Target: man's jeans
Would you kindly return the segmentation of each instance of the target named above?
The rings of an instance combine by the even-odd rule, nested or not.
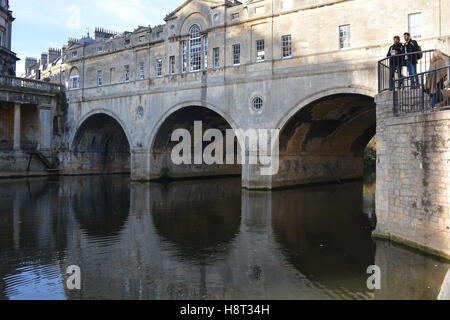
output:
[[[403,77],[402,72],[402,66],[401,66],[397,64],[393,64],[391,61],[390,70],[390,87],[391,91],[394,87],[395,75],[396,71],[398,73],[398,77],[399,79]],[[403,81],[399,81],[399,84],[400,88],[403,84]]]
[[[409,76],[413,76],[417,74],[417,64],[410,63],[412,62],[408,60],[407,63],[407,68]],[[419,80],[417,76],[411,78],[411,84],[412,86],[417,85],[419,85]]]

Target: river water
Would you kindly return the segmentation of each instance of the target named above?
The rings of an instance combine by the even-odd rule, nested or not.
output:
[[[388,242],[371,240],[371,233],[376,223],[374,204],[375,184],[359,182],[267,192],[241,190],[239,178],[198,181],[184,181],[167,184],[144,184],[131,182],[127,176],[94,176],[88,177],[40,178],[28,180],[0,180],[0,299],[436,299],[449,266],[446,262]],[[69,290],[66,285],[66,270],[72,264],[81,268],[81,290]],[[367,267],[377,265],[381,270],[381,289],[372,291],[367,288]]]

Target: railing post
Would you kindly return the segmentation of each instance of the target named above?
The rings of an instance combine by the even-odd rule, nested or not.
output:
[[[423,74],[421,74],[420,91],[421,89],[421,111],[424,112],[425,110],[425,101],[423,80],[424,80],[423,78]]]

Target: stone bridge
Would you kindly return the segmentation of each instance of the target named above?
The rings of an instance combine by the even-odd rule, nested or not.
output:
[[[71,129],[69,137],[70,151],[64,158],[66,174],[130,172],[133,180],[151,180],[165,178],[182,178],[242,174],[244,187],[269,189],[294,185],[325,182],[357,178],[362,176],[362,155],[367,144],[376,133],[376,109],[374,100],[377,86],[376,59],[366,61],[339,61],[314,65],[289,67],[275,65],[261,76],[243,77],[210,71],[185,75],[191,82],[181,85],[181,76],[175,84],[167,84],[163,87],[139,83],[122,84],[101,89],[95,88],[68,92]],[[174,143],[170,141],[174,129],[187,129],[193,134],[194,121],[202,121],[204,130],[215,128],[223,131],[227,129],[280,129],[280,170],[276,176],[261,176],[258,165],[173,165],[170,156]],[[262,97],[263,107],[258,111],[252,108],[252,102],[255,97]]]

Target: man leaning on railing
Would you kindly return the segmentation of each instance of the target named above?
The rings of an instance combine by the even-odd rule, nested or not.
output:
[[[396,35],[393,39],[395,43],[390,47],[388,52],[387,57],[390,57],[390,77],[389,81],[390,89],[392,90],[394,86],[395,75],[396,71],[399,79],[403,77],[402,73],[402,69],[404,64],[404,50],[403,46],[400,41],[400,37]],[[402,82],[400,82],[400,86],[402,86]]]

